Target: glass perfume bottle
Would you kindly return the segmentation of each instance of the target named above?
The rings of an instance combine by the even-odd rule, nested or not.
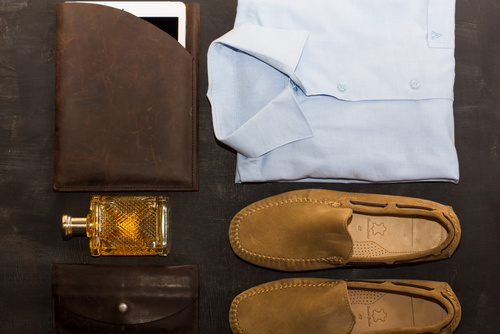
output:
[[[90,211],[86,218],[74,218],[68,215],[62,216],[62,232],[64,240],[76,236],[87,236],[90,240],[90,251],[92,256],[109,255],[154,255],[167,256],[170,248],[169,237],[169,202],[168,197],[160,196],[93,196],[90,205]]]

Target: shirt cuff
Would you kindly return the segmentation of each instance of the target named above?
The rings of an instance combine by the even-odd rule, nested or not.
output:
[[[304,31],[294,31],[262,27],[250,24],[242,23],[230,32],[217,40],[209,47],[208,58],[209,89],[207,94],[212,106],[214,129],[215,134],[218,140],[231,147],[244,156],[251,158],[258,157],[286,144],[313,136],[312,131],[294,95],[291,85],[285,86],[283,90],[266,105],[255,113],[245,122],[239,124],[239,110],[234,109],[234,101],[240,101],[237,90],[233,89],[234,85],[252,84],[241,82],[242,78],[238,75],[239,67],[244,66],[239,60],[245,57],[256,58],[278,70],[277,76],[285,74],[300,87],[300,83],[295,80],[294,72],[300,59],[308,33]]]
[[[218,137],[219,140],[233,148],[245,156],[251,158],[258,157],[279,147],[295,141],[312,137],[313,133],[305,117],[292,92],[292,89],[288,86],[274,99],[263,108],[253,117],[232,133],[225,137]]]

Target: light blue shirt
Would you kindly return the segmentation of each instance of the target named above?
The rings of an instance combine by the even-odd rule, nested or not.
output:
[[[458,161],[454,144],[453,100],[454,68],[454,30],[455,0],[239,0],[234,29],[212,43],[208,51],[209,97],[212,107],[214,131],[217,139],[238,151],[236,182],[289,181],[333,182],[387,182],[440,181],[459,182]]]

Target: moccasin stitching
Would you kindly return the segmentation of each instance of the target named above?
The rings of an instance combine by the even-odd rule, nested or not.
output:
[[[448,211],[446,216],[443,212],[443,214],[445,218],[446,219],[450,222],[453,228],[453,232],[454,234],[452,242],[445,248],[447,249],[443,249],[443,252],[446,251],[448,256],[449,257],[458,246],[458,244],[460,240],[460,227],[456,216],[453,212],[453,211],[452,207],[448,207]]]
[[[238,309],[239,305],[242,301],[251,297],[257,296],[261,294],[292,288],[307,287],[333,287],[339,284],[340,281],[334,280],[332,281],[326,281],[322,283],[305,283],[307,282],[299,283],[289,282],[281,285],[277,285],[268,287],[256,287],[244,292],[238,296],[236,298],[233,302],[230,312],[231,312],[231,319],[238,331],[238,334],[246,334],[241,328],[239,324],[238,315]],[[346,294],[344,299],[347,303],[348,308],[349,306],[347,296]]]
[[[344,264],[346,260],[338,256],[315,258],[289,258],[277,257],[258,253],[245,249],[242,245],[239,236],[239,228],[243,219],[257,212],[271,207],[288,204],[305,203],[309,203],[322,204],[337,208],[341,206],[340,202],[323,199],[317,199],[298,197],[299,198],[288,199],[272,202],[266,204],[252,209],[247,209],[247,212],[238,214],[238,217],[234,219],[233,235],[235,244],[238,250],[250,256],[269,261],[285,262],[301,262],[305,263],[316,262],[325,262],[335,264]],[[349,234],[344,223],[344,230],[349,236]],[[349,253],[352,253],[352,244],[348,247],[350,248]]]
[[[317,258],[284,258],[261,254],[245,249],[241,244],[239,237],[239,227],[243,219],[259,211],[272,207],[286,204],[303,203],[312,203],[329,205],[335,208],[343,207],[342,200],[355,200],[359,198],[355,196],[345,196],[340,198],[336,201],[324,199],[316,199],[305,197],[300,197],[271,202],[261,206],[251,209],[247,209],[247,212],[238,214],[239,217],[234,219],[233,235],[235,244],[238,250],[250,256],[267,261],[286,262],[301,262],[305,263],[318,262],[326,262],[332,265],[342,265],[347,263],[347,259],[337,256]],[[447,257],[451,256],[453,250],[458,242],[458,228],[454,218],[448,218],[454,228],[454,238],[450,244],[441,250],[441,254],[446,253]],[[430,206],[432,210],[442,211],[437,208],[433,208],[437,203],[416,199],[411,199],[416,202]],[[405,260],[406,262],[421,261],[424,259],[430,259],[434,258],[439,259],[439,256],[431,254],[430,255],[412,260]],[[451,212],[452,208],[448,206],[448,213],[450,217],[455,217]],[[352,253],[353,246],[351,242],[349,253]],[[349,235],[345,225],[343,230]]]
[[[449,298],[453,305],[454,310],[454,314],[453,318],[451,322],[447,327],[449,328],[451,334],[452,331],[457,328],[461,317],[461,310],[460,305],[455,295],[452,291],[449,285],[445,285],[445,295]]]

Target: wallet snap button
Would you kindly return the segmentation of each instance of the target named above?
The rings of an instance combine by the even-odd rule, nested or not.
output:
[[[127,304],[123,303],[121,303],[118,305],[118,309],[121,313],[125,313],[126,312],[128,308]]]

